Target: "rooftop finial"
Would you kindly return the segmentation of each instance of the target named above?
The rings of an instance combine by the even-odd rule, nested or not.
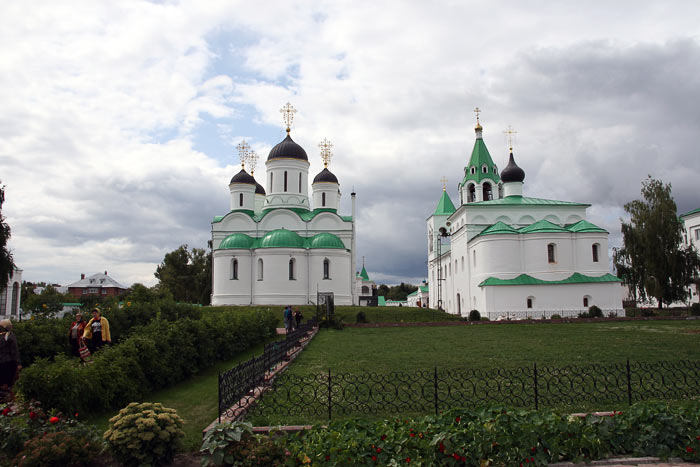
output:
[[[446,191],[446,184],[448,181],[448,180],[444,175],[443,178],[440,180],[443,184],[443,191]]]
[[[476,116],[477,123],[475,127],[475,131],[480,131],[482,130],[482,126],[480,124],[479,117],[479,113],[480,115],[481,111],[478,106],[474,109],[474,114],[475,112]]]
[[[327,168],[331,159],[332,155],[332,150],[333,145],[328,139],[324,138],[319,144],[320,151],[321,157],[324,163],[324,168]]]
[[[241,160],[241,164],[243,171],[245,168],[245,163],[249,155],[249,151],[250,147],[246,142],[245,140],[242,140],[237,146],[238,151],[240,160]]]
[[[503,133],[507,135],[509,142],[509,148],[511,154],[513,150],[513,135],[517,134],[517,131],[514,130],[510,124],[505,131]]]
[[[291,126],[293,122],[294,115],[297,111],[288,101],[280,110],[283,116],[283,119],[286,126],[286,131],[289,135]]]
[[[259,157],[257,153],[252,150],[248,152],[248,155],[247,159],[250,167],[250,171],[251,175],[254,175],[254,172],[256,168]]]

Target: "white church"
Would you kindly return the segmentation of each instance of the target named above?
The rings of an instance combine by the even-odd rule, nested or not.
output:
[[[586,220],[587,204],[527,197],[523,193],[524,171],[516,164],[511,147],[508,164],[500,173],[484,142],[477,107],[476,141],[459,187],[459,205],[455,207],[445,188],[434,212],[427,218],[429,297],[431,307],[441,308],[450,313],[466,315],[473,309],[492,320],[548,317],[554,314],[574,316],[594,305],[609,313],[623,314],[620,280],[609,272],[608,232]]]
[[[355,258],[355,193],[351,193],[352,201],[352,216],[340,215],[339,210],[341,196],[340,185],[336,176],[328,169],[332,145],[326,139],[319,144],[325,168],[313,178],[309,195],[309,162],[306,151],[291,139],[290,130],[295,109],[289,103],[281,110],[286,124],[287,137],[271,149],[266,161],[265,188],[253,176],[257,156],[243,142],[238,148],[241,156],[242,168],[230,181],[230,210],[226,215],[215,217],[212,223],[213,274],[211,305],[292,305],[315,304],[319,293],[333,294],[335,305],[351,305],[357,303]],[[251,174],[244,169],[246,161],[250,164]]]

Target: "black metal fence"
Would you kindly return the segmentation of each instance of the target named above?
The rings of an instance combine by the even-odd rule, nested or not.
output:
[[[613,407],[651,399],[676,399],[695,398],[700,395],[700,361],[648,362],[598,364],[582,366],[537,366],[503,369],[434,370],[430,371],[355,374],[329,372],[304,376],[281,374],[254,408],[256,416],[297,416],[312,419],[358,414],[436,413],[454,407],[474,407],[499,404],[522,407]]]
[[[219,399],[219,421],[221,421],[221,415],[226,412],[232,416],[238,406],[241,399],[248,396],[256,388],[267,384],[267,376],[274,367],[287,359],[290,352],[301,345],[302,340],[304,340],[317,324],[316,318],[314,317],[287,334],[282,340],[266,344],[262,354],[240,364],[228,371],[219,373],[218,387]]]

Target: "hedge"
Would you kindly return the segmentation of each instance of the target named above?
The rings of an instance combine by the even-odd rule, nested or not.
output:
[[[40,358],[53,358],[58,355],[70,355],[70,347],[68,337],[71,322],[75,319],[73,313],[60,319],[42,317],[14,323],[14,331],[18,340],[22,366],[27,367]],[[153,302],[134,303],[130,302],[122,308],[107,308],[102,310],[103,314],[109,321],[113,341],[117,342],[126,338],[134,328],[142,327],[158,317],[171,321],[186,317],[198,318],[202,312],[200,307],[183,304],[177,304],[171,300],[160,300]],[[87,322],[91,317],[89,311],[82,311]]]
[[[224,311],[220,313],[205,313],[198,319],[185,318],[172,322],[159,317],[143,327],[133,331],[131,336],[119,344],[104,348],[94,355],[92,364],[81,365],[78,359],[60,355],[53,360],[40,359],[22,372],[17,388],[27,397],[39,400],[48,408],[55,408],[68,413],[80,412],[85,414],[120,408],[131,402],[139,399],[154,390],[172,385],[189,377],[219,360],[227,359],[267,338],[275,332],[276,316],[271,312],[260,312]]]

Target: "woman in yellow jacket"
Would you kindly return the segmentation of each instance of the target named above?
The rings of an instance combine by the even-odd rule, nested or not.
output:
[[[108,321],[105,317],[101,317],[100,310],[96,308],[92,310],[93,319],[92,317],[85,327],[83,338],[88,340],[88,346],[93,353],[100,348],[106,343],[111,343],[111,338]]]

